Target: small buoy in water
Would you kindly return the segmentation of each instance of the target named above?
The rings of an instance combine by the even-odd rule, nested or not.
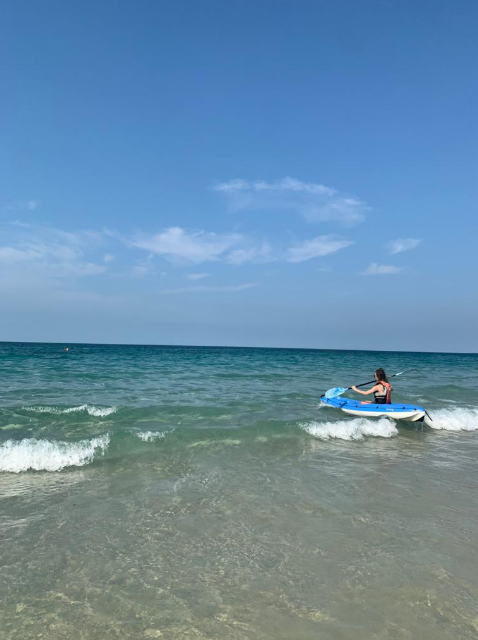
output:
[[[67,348],[66,346],[64,349],[65,352],[68,352],[69,350],[68,346]]]

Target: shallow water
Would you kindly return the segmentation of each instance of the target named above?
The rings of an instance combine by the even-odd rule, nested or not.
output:
[[[478,355],[72,345],[66,354],[60,345],[8,344],[0,344],[0,470],[0,630],[2,638],[137,638],[288,639],[476,638],[478,631],[478,526],[476,461],[478,448]],[[396,380],[394,400],[424,403],[433,417],[434,428],[385,420],[358,420],[318,406],[318,397],[328,387],[366,381],[378,365],[392,372],[416,366],[415,370]]]

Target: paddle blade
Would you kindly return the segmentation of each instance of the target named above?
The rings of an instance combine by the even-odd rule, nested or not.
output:
[[[329,399],[337,397],[341,395],[348,390],[347,388],[343,388],[335,387],[337,388],[332,388],[325,392],[324,396],[328,399]]]

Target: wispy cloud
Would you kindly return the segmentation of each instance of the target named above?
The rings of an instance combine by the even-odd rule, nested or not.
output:
[[[23,228],[28,228],[32,226],[30,223],[26,223],[22,221],[18,220],[15,220],[10,222],[11,225]]]
[[[80,252],[71,247],[53,243],[49,244],[45,244],[30,242],[26,242],[15,246],[6,246],[0,247],[0,260],[4,262],[13,263],[20,263],[33,262],[46,264],[54,262],[65,264],[72,263],[80,258]]]
[[[132,267],[131,270],[131,275],[136,278],[142,278],[150,274],[151,272],[151,268],[149,265],[140,263],[142,264],[137,264]]]
[[[362,275],[383,275],[396,274],[402,271],[404,267],[399,267],[391,265],[382,265],[375,263],[371,263],[362,273]]]
[[[70,274],[76,276],[89,276],[98,275],[103,273],[107,270],[106,266],[94,263],[88,262],[80,262],[78,263],[64,263],[61,267],[64,275]]]
[[[34,273],[38,276],[41,272],[51,278],[59,278],[67,276],[83,276],[96,275],[102,273],[108,268],[104,265],[96,264],[86,258],[86,252],[98,238],[97,232],[82,231],[74,233],[58,229],[39,226],[30,226],[26,227],[22,225],[14,231],[13,229],[2,233],[5,243],[0,249],[0,268],[8,269],[9,277],[13,277],[13,269],[20,270],[23,274]]]
[[[150,253],[147,257],[143,259],[137,260],[135,264],[131,269],[131,275],[135,278],[142,278],[148,276],[154,276],[158,275],[155,269],[154,260],[154,256]],[[165,273],[161,272],[159,275],[164,278]]]
[[[421,240],[414,238],[408,238],[406,239],[398,239],[390,242],[387,246],[391,254],[395,254],[399,253],[416,248],[420,244]]]
[[[288,249],[287,256],[287,261],[295,263],[305,261],[314,258],[328,255],[353,244],[353,242],[348,240],[325,235],[327,236],[319,236],[310,240],[298,244]]]
[[[37,209],[39,204],[38,200],[29,199],[31,200],[22,200],[11,202],[5,206],[5,210],[13,212],[16,211],[33,211]]]
[[[203,279],[208,277],[212,274],[208,273],[189,273],[191,274],[187,274],[186,278],[191,281],[195,281]]]
[[[272,182],[268,182],[260,180],[256,181],[248,181],[241,179],[234,179],[227,182],[215,185],[214,190],[230,193],[247,191],[264,192],[293,191],[291,192],[305,193],[315,195],[325,195],[332,196],[336,194],[336,190],[317,183],[308,183],[290,177],[286,177],[278,181]]]
[[[222,193],[228,198],[231,210],[236,211],[247,209],[261,209],[292,210],[298,212],[309,222],[334,221],[345,224],[356,224],[362,221],[368,208],[360,199],[341,193],[335,189],[319,183],[304,182],[293,178],[287,177],[277,181],[269,182],[260,180],[252,181],[241,179],[235,179],[225,182],[216,184],[213,188],[217,192]]]
[[[245,263],[261,263],[273,260],[272,249],[267,242],[259,244],[252,238],[236,233],[221,234],[202,230],[189,230],[178,227],[170,227],[157,234],[150,236],[143,233],[135,237],[129,244],[136,247],[147,251],[152,255],[159,255],[176,265],[193,264],[199,264],[216,261],[221,261],[236,265],[241,265]]]
[[[246,263],[261,263],[268,262],[273,260],[272,248],[268,243],[264,243],[260,246],[234,250],[227,255],[226,259],[230,264],[239,265]]]
[[[258,283],[246,283],[238,285],[226,285],[222,286],[206,285],[202,285],[191,287],[164,289],[159,292],[161,294],[172,294],[195,293],[210,293],[233,292],[238,292],[258,286]]]
[[[238,234],[219,234],[198,230],[186,230],[179,227],[170,227],[157,234],[150,236],[143,234],[135,238],[132,242],[133,246],[146,250],[154,254],[162,256],[171,262],[200,264],[201,263],[219,260],[228,250],[242,241],[242,236]]]

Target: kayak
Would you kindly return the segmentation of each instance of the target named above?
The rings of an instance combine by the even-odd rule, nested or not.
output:
[[[426,416],[426,411],[422,406],[397,403],[389,404],[363,404],[359,401],[342,397],[326,398],[324,394],[320,399],[322,405],[341,410],[350,415],[362,417],[385,417],[397,420],[416,422],[422,422]]]

